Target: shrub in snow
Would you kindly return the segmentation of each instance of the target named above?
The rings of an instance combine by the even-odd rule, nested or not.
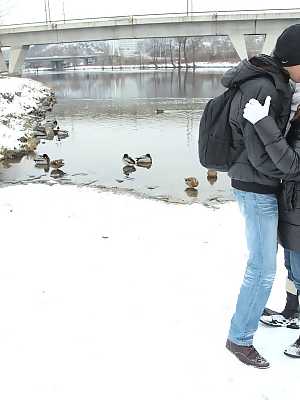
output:
[[[51,110],[55,102],[55,95],[53,90],[45,86],[41,83],[30,79],[12,77],[0,78],[0,159],[17,156],[21,153],[25,153],[30,150],[26,142],[18,140],[22,137],[29,139],[33,137],[33,133],[36,126],[41,120],[45,118],[46,112]]]

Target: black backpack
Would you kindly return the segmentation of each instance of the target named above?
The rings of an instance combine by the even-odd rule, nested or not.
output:
[[[244,148],[244,144],[240,141],[237,143],[233,143],[232,130],[229,121],[229,117],[232,100],[239,89],[239,85],[237,85],[228,89],[220,95],[210,100],[206,105],[200,121],[199,132],[199,139],[198,144],[199,158],[201,165],[207,168],[222,172],[227,172],[240,155]],[[263,77],[270,81],[275,85],[273,78],[269,74],[264,74]],[[280,115],[282,111],[282,105],[280,105],[280,110],[277,110],[276,115]],[[255,77],[248,80],[256,79]]]
[[[200,121],[198,146],[200,163],[204,167],[218,171],[227,172],[237,158],[241,151],[241,148],[237,149],[233,148],[232,130],[229,121],[229,116],[231,104],[232,101],[239,88],[238,87],[234,87],[228,89],[220,95],[210,100],[206,105]]]

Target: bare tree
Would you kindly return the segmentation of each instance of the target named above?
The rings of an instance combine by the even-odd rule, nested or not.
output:
[[[138,52],[139,56],[139,61],[141,70],[143,67],[144,69],[144,63],[145,47],[145,41],[143,40],[138,40],[137,45]]]
[[[190,41],[191,45],[192,53],[192,59],[193,67],[194,71],[196,67],[196,63],[195,60],[196,62],[195,56],[196,58],[196,53],[197,41],[198,43],[197,39],[193,38],[192,37]]]
[[[175,67],[176,69],[176,66],[174,62],[173,53],[173,39],[170,39],[169,41],[169,45],[170,59],[171,63],[174,69]]]
[[[183,42],[184,38],[182,37],[177,37],[176,40],[177,40],[178,50],[177,48],[178,52],[178,64],[177,66],[180,70],[181,68],[181,54]]]
[[[187,48],[187,37],[184,37],[182,41],[183,45],[183,49],[184,57],[186,68],[188,68],[188,63]]]

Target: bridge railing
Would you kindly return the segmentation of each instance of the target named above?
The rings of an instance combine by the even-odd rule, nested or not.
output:
[[[221,15],[244,14],[250,14],[269,13],[267,14],[277,13],[300,12],[300,8],[293,8],[287,9],[279,8],[277,9],[268,9],[250,10],[246,9],[238,10],[195,11],[180,12],[172,13],[162,13],[140,14],[123,15],[115,16],[90,17],[84,18],[73,18],[69,19],[47,20],[42,21],[28,22],[13,24],[4,24],[0,25],[0,29],[3,28],[10,28],[23,26],[46,25],[80,22],[85,21],[87,22],[92,21],[94,22],[99,21],[115,21],[127,19],[130,21],[136,18],[142,18],[165,17],[182,17],[202,15],[216,15],[221,14]]]

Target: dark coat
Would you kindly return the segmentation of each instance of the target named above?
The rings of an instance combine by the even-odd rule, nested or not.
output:
[[[239,90],[232,101],[230,115],[230,122],[232,129],[233,137],[233,141],[238,147],[243,142],[243,149],[238,158],[229,171],[229,176],[236,180],[274,187],[275,188],[279,187],[280,181],[284,175],[276,163],[272,161],[259,137],[256,135],[254,126],[243,118],[243,111],[246,103],[252,98],[257,98],[262,104],[269,94],[272,98],[270,113],[274,118],[281,132],[285,132],[290,113],[291,101],[293,90],[289,84],[288,77],[284,71],[275,61],[272,57],[266,56],[259,56],[249,60],[244,60],[236,67],[226,72],[222,80],[222,84],[228,88],[239,84]]]
[[[274,120],[269,116],[255,124],[256,131],[273,161],[285,175],[278,201],[279,209],[279,226],[278,224],[279,240],[284,248],[300,252],[300,119],[293,121],[286,137],[283,137]]]

